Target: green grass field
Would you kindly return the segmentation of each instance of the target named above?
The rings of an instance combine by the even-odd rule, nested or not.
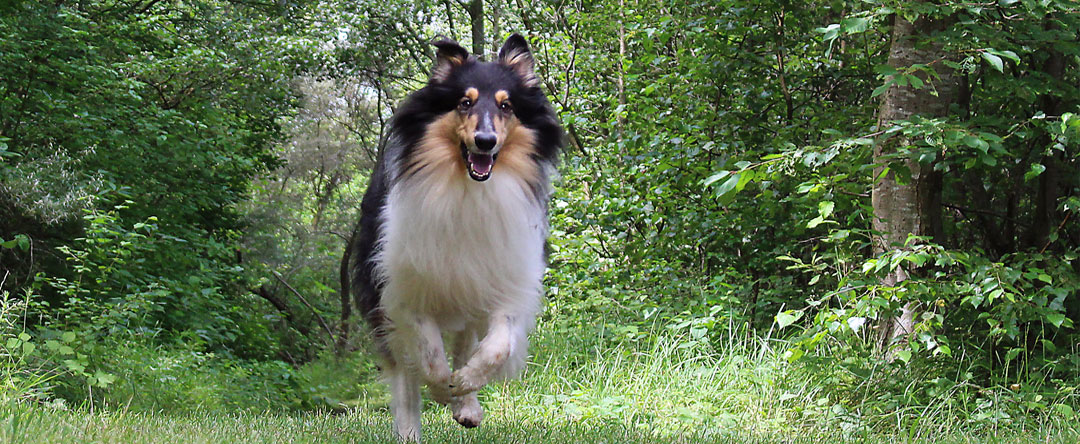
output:
[[[376,443],[393,442],[389,416],[385,410],[353,410],[343,414],[315,413],[284,415],[271,413],[233,414],[188,414],[174,415],[135,413],[116,411],[58,411],[38,406],[8,405],[0,408],[0,442],[11,443],[231,443]],[[847,442],[918,443],[1076,443],[1080,438],[1075,425],[1059,425],[1034,430],[987,433],[947,432],[932,436],[866,434],[849,436],[822,430],[788,433],[756,433],[744,431],[687,431],[672,435],[654,434],[619,424],[583,425],[566,422],[550,422],[503,412],[490,418],[481,428],[467,430],[457,426],[444,409],[429,409],[424,418],[425,441],[443,443],[675,443],[804,443],[813,444]]]
[[[843,372],[819,373],[803,365],[789,364],[782,356],[784,341],[750,336],[734,337],[719,347],[696,346],[685,338],[657,331],[632,342],[581,329],[560,328],[547,321],[533,334],[534,356],[522,380],[488,386],[480,394],[487,414],[481,428],[468,430],[455,424],[446,408],[428,403],[423,423],[426,442],[471,443],[802,443],[873,442],[890,443],[1080,443],[1080,423],[1055,413],[1023,418],[991,407],[1010,403],[989,393],[967,408],[955,402],[956,392],[942,397],[941,401],[898,403],[880,401],[889,390],[878,387],[888,379],[870,379],[857,391],[841,391],[830,385]],[[125,443],[312,442],[392,442],[387,390],[378,382],[369,355],[358,354],[345,360],[325,359],[301,369],[308,384],[323,397],[338,399],[347,407],[323,411],[291,412],[209,408],[202,405],[148,404],[145,399],[161,395],[144,392],[163,389],[146,386],[138,399],[98,401],[96,405],[57,408],[35,403],[0,403],[0,443],[108,442]],[[914,396],[916,388],[908,388],[897,397]]]

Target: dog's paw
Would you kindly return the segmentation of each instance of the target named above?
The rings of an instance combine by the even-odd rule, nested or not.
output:
[[[450,379],[450,391],[453,396],[463,396],[477,391],[487,383],[487,379],[469,367],[466,367],[453,373]]]
[[[481,423],[483,416],[483,410],[474,394],[461,397],[455,397],[452,406],[452,411],[454,420],[464,427],[469,428],[478,427]]]
[[[452,397],[449,387],[446,383],[442,385],[430,385],[428,386],[432,399],[439,404],[444,406],[450,404]]]
[[[452,395],[450,390],[451,380],[451,375],[448,369],[444,372],[429,372],[422,375],[433,399],[441,405],[448,405]]]

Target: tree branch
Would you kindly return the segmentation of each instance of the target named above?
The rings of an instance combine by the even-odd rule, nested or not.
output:
[[[273,275],[301,301],[306,306],[310,309],[315,316],[317,321],[320,325],[328,334],[333,343],[335,340],[335,336],[333,332],[329,327],[325,320],[311,304],[276,271],[272,271]]]

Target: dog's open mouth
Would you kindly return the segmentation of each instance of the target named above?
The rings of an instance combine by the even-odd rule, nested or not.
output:
[[[481,154],[469,152],[463,145],[463,154],[469,175],[474,180],[480,182],[485,181],[490,178],[491,172],[498,154]]]

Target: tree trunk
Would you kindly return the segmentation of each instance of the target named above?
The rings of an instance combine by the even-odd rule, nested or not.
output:
[[[347,241],[346,247],[339,268],[340,290],[339,290],[341,313],[338,328],[338,339],[336,345],[336,354],[343,355],[346,350],[351,330],[351,315],[352,311],[351,296],[351,280],[349,272],[353,250],[353,245],[351,241]]]
[[[444,4],[447,18],[449,34],[450,39],[457,40],[454,23],[453,10],[451,0],[444,0]]]
[[[1057,211],[1057,202],[1060,195],[1061,166],[1065,161],[1064,151],[1052,151],[1046,150],[1040,162],[1045,168],[1039,179],[1038,186],[1034,200],[1035,204],[1032,227],[1025,242],[1027,247],[1037,251],[1046,248],[1052,230],[1056,224],[1056,220],[1060,218]],[[1056,81],[1060,81],[1065,74],[1065,56],[1051,45],[1042,49],[1047,58],[1043,65],[1043,72]],[[1057,94],[1061,90],[1055,89],[1040,95],[1037,102],[1040,110],[1045,114],[1051,116],[1059,115],[1061,99]],[[1053,139],[1045,133],[1034,141],[1041,147],[1048,146]],[[1053,22],[1048,20],[1045,28],[1049,31],[1055,29]]]
[[[906,248],[905,244],[909,235],[926,236],[940,236],[941,193],[942,179],[939,172],[934,172],[932,164],[922,164],[912,157],[902,160],[881,177],[882,171],[889,162],[888,158],[902,148],[917,143],[899,134],[880,141],[874,150],[875,174],[879,179],[874,183],[871,196],[874,212],[873,229],[879,233],[874,240],[874,254],[880,254],[891,250]],[[878,116],[878,127],[884,128],[894,121],[907,119],[915,115],[938,117],[946,115],[958,89],[953,71],[939,62],[945,58],[941,45],[934,41],[926,42],[926,38],[948,26],[952,20],[922,17],[913,23],[896,14],[888,63],[892,67],[902,70],[914,64],[924,64],[932,66],[940,77],[937,81],[920,74],[926,85],[921,89],[893,84],[885,94]],[[882,346],[886,348],[900,337],[904,339],[913,330],[916,308],[915,303],[908,301],[898,317],[880,320],[878,327]],[[883,279],[882,286],[898,286],[909,277],[909,270],[899,267]],[[896,166],[910,170],[910,179],[904,183],[897,179]]]
[[[492,38],[491,43],[492,53],[497,54],[501,46],[499,40],[502,36],[500,21],[502,13],[502,5],[500,0],[492,0],[490,11],[492,26],[490,34]]]
[[[483,0],[471,0],[469,7],[469,13],[471,21],[472,53],[483,61],[485,50],[484,28],[483,13]]]
[[[616,136],[619,143],[620,153],[625,156],[622,140],[625,132],[627,109],[626,111],[625,78],[625,69],[626,51],[624,15],[625,7],[624,0],[619,0],[618,42],[619,44],[619,57],[617,61],[617,76],[616,80],[617,90],[617,97],[619,108],[617,119],[617,132]]]

